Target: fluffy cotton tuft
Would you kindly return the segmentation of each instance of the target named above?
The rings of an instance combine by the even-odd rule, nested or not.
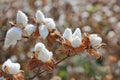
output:
[[[81,44],[82,35],[81,34],[81,30],[78,28],[77,27],[73,34],[72,33],[71,29],[67,28],[66,28],[63,34],[63,38],[68,39],[66,40],[70,41],[72,47],[76,48],[80,46]]]
[[[35,45],[34,50],[36,52],[40,52],[44,47],[45,49],[45,45],[42,43],[39,42]]]
[[[11,27],[13,28],[10,28],[7,32],[4,43],[4,47],[7,48],[11,46],[17,45],[16,44],[18,39],[19,41],[22,37],[22,30],[20,28],[16,27]]]
[[[91,34],[90,37],[90,42],[93,48],[94,47],[98,47],[96,46],[100,45],[101,41],[102,43],[102,38],[100,37],[96,34]]]
[[[35,33],[36,28],[37,27],[32,24],[28,24],[24,29],[24,31],[25,31],[27,36],[31,36],[34,31]]]
[[[28,21],[28,17],[26,16],[27,15],[22,12],[23,11],[18,11],[17,13],[17,17],[16,20],[17,24],[23,25],[23,26],[27,25]]]
[[[48,51],[46,48],[44,48],[39,52],[38,57],[38,59],[42,61],[42,62],[46,62],[52,59],[53,53]]]
[[[79,36],[77,37],[81,38],[82,37],[81,30],[78,28],[77,27],[72,36],[73,37]]]
[[[51,18],[45,18],[45,22],[46,22],[45,26],[50,30],[57,28],[55,27],[55,23],[53,19]]]
[[[39,10],[38,9],[35,15],[37,22],[41,23],[45,22],[45,17],[43,13]]]
[[[81,38],[77,37],[73,38],[73,39],[71,43],[72,47],[76,48],[80,46],[81,42]]]
[[[46,39],[47,35],[48,37],[49,32],[47,28],[48,27],[43,26],[45,25],[40,25],[42,26],[39,26],[39,30],[40,36],[44,39]]]
[[[12,63],[10,59],[9,59],[3,63],[2,68],[3,71],[9,74],[17,74],[20,70],[20,64],[18,63]]]
[[[63,38],[64,38],[70,41],[72,40],[72,32],[70,28],[66,28],[63,34]]]

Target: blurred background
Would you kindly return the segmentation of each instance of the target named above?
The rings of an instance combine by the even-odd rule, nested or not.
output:
[[[103,57],[101,60],[95,58],[89,55],[88,53],[84,52],[84,54],[74,56],[70,58],[59,64],[57,68],[51,73],[42,75],[44,76],[39,79],[39,77],[35,78],[34,80],[120,80],[120,0],[0,0],[0,65],[9,58],[14,62],[18,62],[21,63],[22,68],[21,69],[25,70],[25,75],[26,79],[34,75],[34,73],[27,70],[27,67],[28,61],[33,53],[32,53],[34,45],[39,40],[29,39],[31,40],[25,39],[20,40],[15,47],[12,47],[7,50],[3,50],[3,46],[4,40],[6,33],[7,30],[11,28],[11,27],[8,23],[11,21],[15,22],[16,20],[16,14],[18,10],[20,10],[24,12],[29,18],[29,23],[31,23],[31,18],[35,16],[35,12],[39,9],[44,13],[46,17],[50,17],[54,19],[56,24],[57,29],[62,33],[63,33],[64,29],[68,27],[72,29],[73,30],[78,27],[80,28],[82,32],[92,33],[96,33],[103,38],[103,42],[107,44],[108,45],[104,48],[99,49],[100,53]],[[58,49],[54,49],[54,54],[56,54],[57,50]]]

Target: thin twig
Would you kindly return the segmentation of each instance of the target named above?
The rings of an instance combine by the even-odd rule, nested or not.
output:
[[[44,71],[38,73],[33,76],[34,77],[29,78],[29,80],[32,80],[37,76],[45,72],[46,72],[46,70],[42,70]]]

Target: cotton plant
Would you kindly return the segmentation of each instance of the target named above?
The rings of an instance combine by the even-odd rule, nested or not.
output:
[[[66,28],[63,34],[63,38],[69,41],[71,45],[73,48],[77,48],[81,45],[82,35],[81,30],[78,28],[77,27],[73,34],[72,35],[72,30],[70,28]]]
[[[51,18],[45,18],[44,14],[39,10],[37,10],[37,12],[35,14],[35,23],[33,24],[29,24],[28,22],[28,18],[25,13],[21,12],[23,11],[18,11],[17,13],[16,20],[16,24],[12,24],[15,25],[7,31],[4,43],[4,48],[9,48],[10,46],[14,46],[16,45],[18,40],[22,40],[22,38],[27,37],[29,40],[30,38],[28,37],[34,37],[36,33],[39,34],[37,37],[33,38],[35,39],[35,42],[37,38],[41,39],[42,37],[44,40],[47,39],[49,44],[52,40],[52,46],[55,42],[55,41],[59,43],[60,45],[61,46],[59,51],[63,51],[59,54],[62,55],[62,54],[66,55],[66,57],[62,59],[57,60],[52,52],[53,51],[47,50],[49,49],[47,45],[47,47],[41,42],[37,42],[36,43],[33,49],[33,53],[28,63],[28,69],[35,72],[37,69],[37,73],[31,78],[28,80],[32,80],[37,76],[46,71],[48,72],[53,70],[55,67],[55,66],[69,57],[82,53],[85,51],[86,51],[91,55],[97,58],[99,58],[102,56],[99,54],[97,49],[101,47],[103,45],[102,42],[102,38],[96,34],[81,33],[81,32],[80,28],[76,28],[74,32],[72,34],[72,30],[70,28],[66,28],[62,35],[56,28],[55,21]],[[2,67],[2,71],[6,74],[14,75],[15,77],[13,78],[16,78],[20,72],[20,64],[18,63],[14,63],[9,59],[3,63]],[[18,80],[19,79],[12,79],[14,80]],[[39,35],[40,35],[41,38],[39,38]],[[20,80],[24,80],[25,79],[20,79]],[[22,78],[23,78],[22,76],[24,75],[21,75]],[[56,48],[58,48],[57,46]],[[56,55],[57,57],[57,54]]]
[[[48,37],[49,32],[53,30],[54,29],[56,29],[56,26],[54,20],[51,18],[45,18],[44,14],[39,10],[38,9],[35,15],[36,21],[36,22],[40,24],[38,27],[40,36],[44,39],[46,39],[47,35]]]

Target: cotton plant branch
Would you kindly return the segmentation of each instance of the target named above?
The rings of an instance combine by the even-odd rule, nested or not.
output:
[[[54,65],[56,66],[60,63],[72,56],[74,55],[68,55],[63,58],[57,61]],[[46,70],[44,70],[42,71],[37,73],[32,77],[28,79],[31,80],[32,80],[36,77],[41,75],[41,74],[46,72]]]

